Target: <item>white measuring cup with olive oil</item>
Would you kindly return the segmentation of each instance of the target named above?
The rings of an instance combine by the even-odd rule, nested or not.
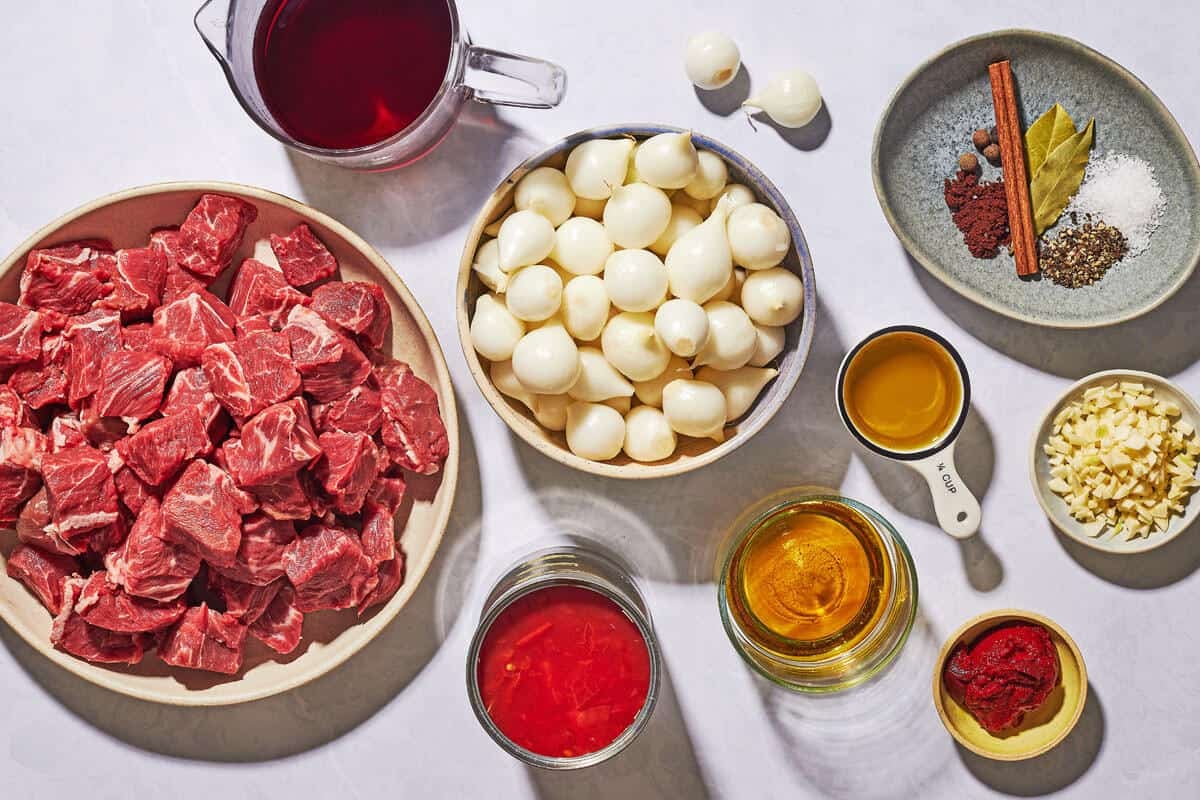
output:
[[[874,332],[849,351],[838,372],[836,399],[839,414],[848,431],[870,450],[886,458],[902,462],[924,477],[930,490],[938,523],[945,532],[957,538],[968,538],[978,531],[981,521],[981,506],[958,474],[954,461],[955,443],[969,412],[970,384],[966,367],[957,351],[943,337],[930,330],[914,326],[893,326]]]

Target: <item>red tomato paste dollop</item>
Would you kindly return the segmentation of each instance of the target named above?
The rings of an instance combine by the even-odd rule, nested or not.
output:
[[[970,713],[985,729],[994,734],[1019,725],[1026,713],[1040,707],[1057,684],[1060,676],[1060,666],[1057,652],[1047,630],[1037,624],[1009,624],[993,628],[970,645],[959,645],[952,654],[944,671],[943,680],[951,696]]]
[[[482,699],[488,715],[506,737],[527,750],[549,757],[576,757],[604,748],[628,728],[646,702],[650,678],[649,650],[638,628],[614,601],[592,590],[575,586],[555,586],[534,591],[516,600],[497,617],[486,634],[480,650],[477,673]]]

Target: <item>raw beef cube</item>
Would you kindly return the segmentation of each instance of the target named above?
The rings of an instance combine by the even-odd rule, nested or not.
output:
[[[306,403],[300,397],[266,408],[243,426],[240,439],[228,439],[223,447],[229,470],[238,485],[244,488],[267,485],[282,477],[293,475],[321,454],[319,442],[312,428]]]
[[[182,598],[163,603],[131,595],[109,580],[108,574],[104,571],[98,571],[91,574],[82,588],[75,603],[75,610],[88,624],[111,631],[123,633],[137,633],[161,630],[175,624],[188,608]]]
[[[77,315],[88,311],[95,302],[111,292],[109,266],[114,259],[101,259],[102,247],[111,248],[107,243],[77,242],[44,249],[35,249],[28,254],[20,282],[20,305],[37,309],[49,309],[69,315]]]
[[[241,539],[235,563],[231,565],[211,568],[222,575],[242,583],[257,585],[266,585],[284,576],[282,558],[285,548],[297,537],[292,521],[277,520],[261,513],[255,513],[243,518]]]
[[[68,375],[69,347],[64,336],[57,334],[43,337],[40,358],[35,362],[17,367],[10,378],[10,384],[25,400],[32,408],[39,409],[51,405],[68,403]]]
[[[0,367],[9,366],[37,361],[41,356],[41,336],[43,328],[43,319],[37,311],[0,301]]]
[[[362,526],[360,538],[364,552],[377,564],[381,564],[396,557],[397,553],[395,534],[395,516],[403,501],[406,489],[404,481],[399,478],[382,477],[378,479],[369,491],[362,510]]]
[[[75,546],[56,534],[50,524],[50,518],[45,488],[34,494],[22,508],[15,525],[18,540],[47,553],[55,553],[72,556],[81,553],[84,548]]]
[[[176,415],[186,409],[196,409],[204,419],[210,442],[216,443],[224,439],[227,429],[227,419],[219,402],[213,393],[207,377],[200,366],[178,371],[160,411],[165,416]]]
[[[311,395],[317,402],[326,402],[338,398],[365,381],[371,371],[371,365],[354,342],[336,331],[316,312],[301,306],[293,308],[283,329],[290,341],[293,360],[302,377],[304,391]]]
[[[375,367],[374,374],[380,386],[383,414],[382,439],[394,464],[421,474],[435,474],[449,453],[448,436],[439,411],[437,395],[431,386],[416,376],[407,365],[397,361],[389,361]]]
[[[397,553],[396,557],[379,565],[377,576],[378,581],[376,586],[365,596],[358,606],[358,614],[362,614],[368,608],[385,603],[393,596],[403,583],[405,564],[403,554]]]
[[[249,633],[277,652],[283,654],[291,653],[298,645],[302,634],[303,614],[295,605],[295,591],[286,585],[281,588],[263,614],[256,619],[249,629]]]
[[[157,412],[162,402],[167,381],[171,373],[171,363],[166,357],[152,353],[123,350],[105,355],[100,366],[101,381],[95,395],[95,411],[101,416],[143,420]]]
[[[379,472],[381,460],[379,451],[369,435],[358,433],[335,432],[321,433],[319,440],[323,455],[315,464],[315,474],[332,501],[332,508],[340,514],[355,514],[360,511],[367,493]]]
[[[105,457],[98,451],[86,445],[44,455],[42,459],[42,477],[47,490],[48,507],[55,533],[65,538],[71,538],[83,532],[112,524],[118,517],[117,496],[112,474]]]
[[[74,559],[65,555],[49,553],[23,544],[18,544],[8,557],[6,569],[9,576],[22,582],[41,602],[50,611],[51,615],[57,615],[61,610],[63,598],[63,583],[69,577],[78,572],[78,565]]]
[[[253,495],[264,513],[277,520],[303,520],[317,514],[313,506],[310,487],[298,472],[288,475],[282,476],[270,482],[253,486],[248,489]]]
[[[234,563],[240,542],[242,515],[253,511],[255,504],[250,496],[236,487],[231,477],[218,467],[203,461],[196,460],[191,463],[165,496],[162,505],[165,535],[169,540],[192,547],[205,560],[217,565],[229,565]]]
[[[286,581],[281,578],[263,586],[244,583],[229,578],[210,570],[208,574],[209,589],[225,603],[225,613],[245,625],[250,625],[264,613]]]
[[[229,265],[235,252],[240,246],[247,226],[257,218],[257,210],[253,205],[237,198],[213,194],[204,194],[181,225],[179,231],[180,243],[185,249],[203,257],[203,261],[189,261],[186,267],[193,272],[208,277],[216,277]]]
[[[259,314],[252,316],[239,318],[235,330],[238,339],[241,340],[257,333],[269,333],[275,330],[268,318],[264,315]]]
[[[306,223],[300,223],[288,236],[270,235],[271,248],[288,283],[296,287],[302,287],[333,275],[337,268],[337,262],[331,253],[315,236]]]
[[[127,466],[123,466],[114,473],[114,481],[121,504],[135,515],[139,513],[149,498],[159,499],[152,487],[137,476],[135,472]]]
[[[337,431],[362,433],[372,436],[379,431],[382,421],[381,393],[364,383],[352,389],[340,397],[326,403],[315,404],[312,409],[312,416],[316,430],[320,432]]]
[[[88,624],[75,610],[75,601],[86,582],[83,578],[69,578],[64,583],[62,608],[54,620],[51,630],[51,642],[56,648],[86,660],[98,663],[119,663],[136,664],[142,659],[148,637],[138,634],[126,634],[113,632]]]
[[[84,400],[92,395],[99,387],[101,378],[99,366],[104,356],[122,349],[122,332],[119,313],[113,311],[97,309],[69,320],[63,334],[69,345],[69,356],[67,364],[67,371],[69,382],[68,400],[71,408],[79,408]]]
[[[286,573],[296,592],[296,606],[300,611],[308,612],[326,609],[340,609],[357,605],[377,583],[374,564],[363,552],[357,536],[352,530],[319,523],[307,527],[285,550],[283,562]]]
[[[74,538],[71,543],[82,547],[91,552],[102,556],[119,547],[127,537],[128,527],[123,516],[118,515],[117,520],[108,525],[88,531]]]
[[[158,652],[163,661],[174,666],[204,670],[227,674],[236,674],[242,666],[243,651],[247,628],[231,616],[217,612],[203,604],[189,608],[181,620],[162,639]]]
[[[0,385],[0,430],[13,427],[34,427],[36,423],[27,404],[13,387],[6,385]]]
[[[317,287],[312,294],[312,308],[346,333],[359,336],[370,348],[380,349],[391,329],[391,311],[381,287],[370,283],[354,281],[350,282],[333,281]]]
[[[198,365],[205,348],[215,343],[235,341],[233,327],[237,319],[218,298],[202,289],[188,294],[156,309],[153,314],[153,344],[155,349],[172,360],[177,366],[184,367]]]
[[[50,445],[52,453],[75,447],[87,445],[88,441],[83,429],[83,425],[76,412],[69,412],[58,415],[51,421],[50,430]]]
[[[292,364],[288,338],[282,334],[273,332],[252,334],[231,344],[225,343],[210,346],[203,352],[202,365],[213,393],[235,419],[247,419],[267,407],[299,394],[301,386],[300,376]]]
[[[147,498],[121,548],[111,551],[104,560],[109,578],[131,595],[165,602],[181,597],[200,569],[201,557],[187,547],[163,539],[163,522],[160,503],[157,499]]]
[[[176,413],[148,423],[134,434],[118,441],[116,448],[124,462],[141,480],[153,486],[158,486],[175,475],[186,462],[210,450],[211,446],[203,419],[197,408],[187,408]]]
[[[151,351],[153,347],[153,327],[151,323],[143,322],[123,327],[123,342],[125,349],[136,351]]]
[[[36,428],[9,426],[0,430],[0,462],[17,466],[40,472],[43,456],[50,450],[48,438]]]
[[[253,258],[247,258],[242,264],[235,275],[229,290],[229,308],[239,317],[261,315],[266,317],[276,330],[283,325],[292,307],[299,305],[308,306],[312,301],[309,297],[288,284],[281,270],[263,263]]]
[[[200,254],[183,247],[178,229],[164,229],[153,232],[150,237],[150,246],[163,255],[165,266],[164,284],[161,299],[161,303],[169,303],[193,291],[205,289],[213,279],[207,277],[201,278],[194,273],[191,268],[203,269],[206,259]]]
[[[121,249],[115,255],[114,272],[112,277],[113,291],[97,304],[102,307],[120,311],[125,319],[135,319],[148,317],[151,311],[161,303],[166,277],[166,259],[162,250],[152,247]]]

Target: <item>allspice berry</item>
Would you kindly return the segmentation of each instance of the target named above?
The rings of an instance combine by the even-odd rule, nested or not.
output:
[[[993,143],[986,146],[983,151],[984,156],[992,165],[998,165],[1001,160],[1001,151],[998,144]]]
[[[960,156],[958,160],[959,169],[965,172],[972,173],[978,169],[979,165],[978,158],[973,154],[967,153]]]
[[[972,136],[972,142],[977,149],[982,150],[992,144],[992,137],[986,129],[980,128],[975,131]]]

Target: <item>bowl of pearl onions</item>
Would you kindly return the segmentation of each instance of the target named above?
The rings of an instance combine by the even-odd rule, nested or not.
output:
[[[800,375],[813,338],[816,300],[813,264],[802,231],[781,193],[754,165],[728,147],[696,132],[666,125],[638,124],[593,128],[568,136],[518,166],[486,201],[466,240],[457,287],[459,333],[467,363],[484,396],[509,427],[536,450],[569,467],[608,477],[639,479],[679,474],[715,462],[760,431],[783,404]]]

